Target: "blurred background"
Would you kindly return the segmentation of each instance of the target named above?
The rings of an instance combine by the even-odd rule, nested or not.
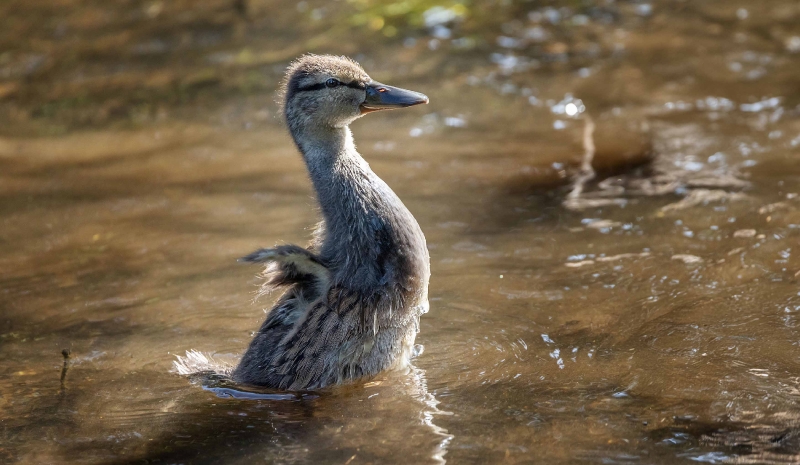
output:
[[[6,0],[0,4],[0,462],[9,463],[665,463],[795,463],[800,461],[800,348],[797,240],[800,227],[800,4],[793,0],[330,1],[208,0]],[[432,258],[431,311],[422,318],[415,369],[409,374],[386,374],[363,386],[319,395],[248,394],[170,373],[173,356],[195,348],[223,362],[236,362],[274,297],[254,301],[258,270],[234,261],[257,247],[307,241],[318,216],[304,167],[279,116],[275,93],[289,61],[307,52],[343,54],[358,60],[375,80],[425,93],[432,101],[428,106],[371,115],[352,125],[359,151],[405,202],[426,233]]]

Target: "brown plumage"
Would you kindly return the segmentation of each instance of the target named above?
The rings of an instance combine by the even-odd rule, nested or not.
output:
[[[284,83],[284,114],[291,134],[305,161],[320,204],[323,219],[314,243],[308,248],[291,245],[259,250],[243,258],[247,262],[268,263],[266,288],[282,287],[286,290],[269,313],[232,375],[237,382],[291,390],[311,390],[370,377],[386,369],[403,366],[408,362],[421,315],[428,309],[427,295],[429,272],[429,259],[424,237],[415,219],[389,187],[373,173],[355,149],[348,124],[368,112],[428,103],[424,95],[374,82],[356,62],[344,57],[305,55],[290,65]]]

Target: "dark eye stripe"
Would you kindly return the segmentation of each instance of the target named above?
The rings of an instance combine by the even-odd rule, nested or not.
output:
[[[298,92],[303,91],[311,91],[320,90],[326,88],[326,84],[324,82],[322,83],[313,84],[298,88],[297,90]],[[341,85],[351,88],[363,90],[367,87],[362,83],[356,80],[349,83],[342,83]]]
[[[297,90],[298,92],[303,91],[313,91],[322,89],[326,87],[325,83],[317,83],[319,84],[314,84],[303,87],[299,87]]]

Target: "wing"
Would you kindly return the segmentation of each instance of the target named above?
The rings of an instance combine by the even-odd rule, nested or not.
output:
[[[262,287],[262,293],[266,293],[278,287],[300,284],[311,284],[319,290],[326,289],[330,281],[330,272],[319,256],[308,250],[296,245],[283,245],[267,249],[260,249],[238,260],[242,262],[257,263],[268,263],[265,273],[266,281]]]

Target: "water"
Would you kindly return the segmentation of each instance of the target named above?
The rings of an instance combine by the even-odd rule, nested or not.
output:
[[[0,6],[0,293],[0,461],[11,463],[625,463],[794,463],[800,460],[800,348],[797,240],[800,217],[798,54],[800,50],[800,10],[795,2],[521,2],[431,3],[212,1],[201,3],[17,2]],[[243,350],[272,300],[254,301],[258,270],[234,261],[257,247],[283,242],[305,243],[316,220],[313,197],[302,163],[277,117],[273,93],[288,60],[308,50],[354,55],[377,80],[427,93],[430,106],[368,116],[352,127],[361,152],[413,212],[427,235],[432,260],[431,311],[423,317],[417,342],[425,347],[410,373],[388,373],[364,385],[318,394],[244,393],[216,380],[182,378],[170,372],[173,356],[194,348],[231,364]],[[583,141],[591,118],[596,175],[571,202],[568,195],[587,148]],[[62,348],[71,350],[65,374]]]

